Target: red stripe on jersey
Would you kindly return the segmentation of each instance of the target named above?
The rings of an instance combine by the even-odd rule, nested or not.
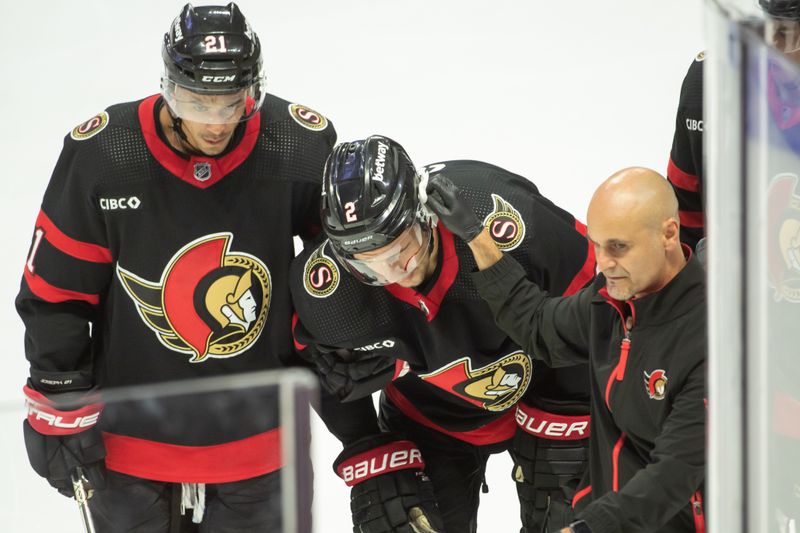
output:
[[[75,258],[86,261],[97,263],[112,263],[112,255],[110,249],[99,245],[83,242],[72,238],[63,233],[41,209],[35,225],[42,228],[46,240],[60,251]]]
[[[292,316],[291,330],[292,332],[293,340],[295,348],[299,351],[304,350],[307,346],[307,345],[300,343],[297,339],[295,332],[296,328],[299,318],[295,311]]]
[[[251,153],[259,137],[261,116],[258,112],[246,123],[245,132],[239,144],[223,157],[195,156],[185,159],[174,152],[158,135],[155,122],[154,111],[155,104],[161,95],[154,95],[143,100],[139,106],[138,113],[143,136],[149,150],[160,164],[172,174],[191,185],[203,189],[209,187],[237,168]],[[208,164],[210,169],[209,177],[203,181],[194,177],[194,169],[196,164]]]
[[[596,271],[596,260],[594,247],[587,237],[587,255],[586,260],[582,268],[575,276],[568,287],[561,296],[568,296],[574,294],[582,288],[595,277]],[[575,229],[585,237],[587,236],[587,229],[585,225],[576,219],[575,222]]]
[[[626,437],[625,433],[622,433],[619,438],[614,447],[612,455],[612,490],[617,493],[619,489],[619,456]]]
[[[702,212],[694,211],[679,211],[680,225],[689,228],[704,228],[704,216]]]
[[[207,446],[189,446],[169,444],[104,432],[103,438],[107,453],[106,465],[109,470],[150,480],[169,482],[204,483],[226,483],[255,477],[275,471],[282,467],[280,427],[272,430],[243,439],[227,443]]]
[[[675,187],[692,192],[699,192],[699,178],[695,175],[684,172],[677,166],[671,158],[669,160],[667,174],[668,179]]]
[[[593,486],[589,485],[576,492],[573,498],[572,502],[572,506],[574,509],[578,501],[591,492]]]
[[[41,299],[51,303],[59,303],[67,301],[84,301],[93,305],[99,305],[100,296],[96,294],[90,294],[59,288],[50,284],[38,275],[31,273],[27,267],[24,270],[24,278],[32,293]]]
[[[413,420],[422,425],[459,440],[475,445],[485,445],[498,443],[512,438],[516,432],[517,425],[514,411],[509,411],[498,418],[483,426],[473,430],[463,431],[450,431],[440,426],[429,419],[412,404],[394,385],[390,384],[384,390],[388,398],[400,411]]]

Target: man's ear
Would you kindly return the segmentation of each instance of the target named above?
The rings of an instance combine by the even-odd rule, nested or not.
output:
[[[674,218],[670,218],[665,220],[662,226],[664,240],[667,247],[680,246],[680,229],[679,222]]]

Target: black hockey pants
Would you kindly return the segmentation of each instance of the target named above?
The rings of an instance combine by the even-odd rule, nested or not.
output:
[[[95,493],[89,501],[97,533],[210,533],[281,532],[280,471],[242,481],[206,485],[205,507],[201,524],[192,523],[192,509],[187,509],[185,515],[181,517],[181,485],[147,480],[109,471],[106,489]]]

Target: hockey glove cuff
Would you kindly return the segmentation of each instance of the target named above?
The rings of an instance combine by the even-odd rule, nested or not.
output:
[[[351,507],[354,530],[361,533],[439,533],[445,531],[435,498],[432,483],[423,471],[425,465],[418,447],[411,441],[400,440],[390,433],[363,438],[346,447],[334,463],[334,470],[351,488]]]
[[[72,404],[65,407],[53,397],[48,397],[26,385],[23,389],[26,398],[27,418],[23,423],[23,429],[26,448],[30,463],[34,470],[62,494],[73,498],[73,486],[71,478],[77,467],[81,468],[92,489],[101,489],[105,487],[105,465],[104,460],[106,453],[101,434],[96,426],[102,409],[102,404],[96,403]]]

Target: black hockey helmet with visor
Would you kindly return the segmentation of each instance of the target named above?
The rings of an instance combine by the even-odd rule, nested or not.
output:
[[[165,69],[161,84],[163,96],[174,116],[178,118],[208,124],[231,123],[249,119],[258,112],[265,96],[260,42],[236,4],[231,2],[226,6],[194,6],[186,4],[163,39],[162,53]]]
[[[760,6],[766,14],[765,37],[769,43],[785,54],[789,54],[800,50],[800,0],[758,0]]]
[[[418,195],[419,177],[411,160],[400,144],[384,136],[374,135],[366,139],[337,145],[328,158],[324,169],[321,214],[323,226],[334,253],[343,265],[362,282],[372,285],[384,285],[395,283],[408,276],[426,257],[430,250],[431,234],[431,220]]]

